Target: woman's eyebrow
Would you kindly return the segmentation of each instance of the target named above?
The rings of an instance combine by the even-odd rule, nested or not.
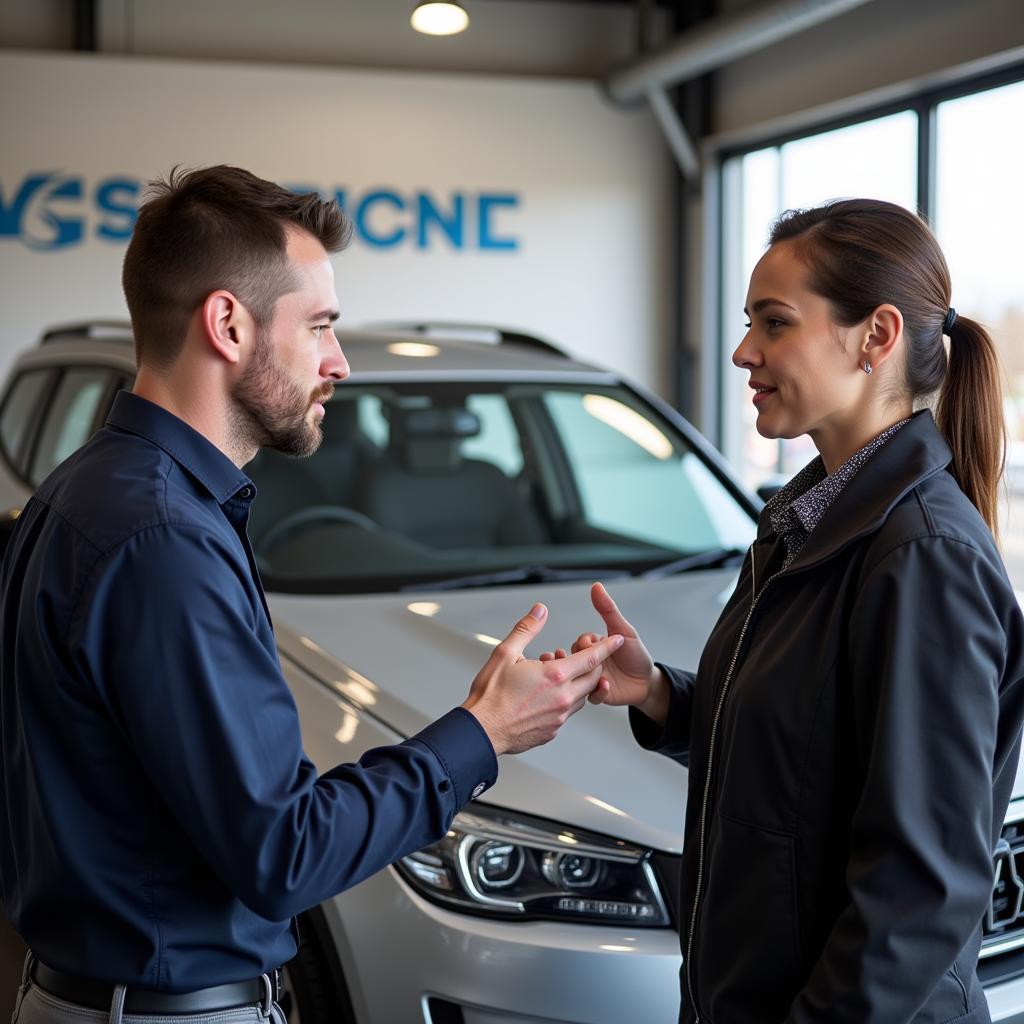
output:
[[[752,307],[752,311],[755,313],[761,312],[766,307],[772,305],[779,305],[797,312],[795,307],[781,300],[773,298],[764,298],[755,302]],[[746,307],[744,307],[744,313],[749,313]]]

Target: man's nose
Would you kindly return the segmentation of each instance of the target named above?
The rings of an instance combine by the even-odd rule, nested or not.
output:
[[[321,363],[321,376],[338,381],[346,379],[350,374],[350,368],[346,358],[336,337],[332,330],[329,348]]]

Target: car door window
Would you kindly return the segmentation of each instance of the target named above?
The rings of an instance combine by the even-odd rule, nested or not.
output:
[[[20,459],[27,432],[32,421],[45,384],[50,375],[49,369],[39,369],[26,372],[15,380],[4,402],[0,416],[0,442],[5,456],[12,467],[20,473],[22,469]]]
[[[86,441],[92,432],[99,407],[111,384],[112,373],[102,368],[77,368],[66,371],[62,376],[48,410],[32,462],[30,479],[36,486],[58,465]]]
[[[695,551],[719,546],[745,548],[753,538],[753,522],[696,454],[681,447],[679,438],[671,438],[646,410],[630,401],[626,393],[603,393],[598,388],[592,392],[550,391],[544,401],[561,438],[580,497],[584,519],[591,526],[684,551]]]

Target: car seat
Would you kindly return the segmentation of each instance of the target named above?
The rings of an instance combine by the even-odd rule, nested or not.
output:
[[[473,411],[457,405],[405,408],[392,404],[384,409],[391,427],[387,455],[365,470],[358,489],[358,507],[384,528],[433,548],[445,549],[544,544],[548,539],[537,511],[521,498],[515,482],[497,466],[484,460],[462,457],[462,442],[480,433],[480,419]]]

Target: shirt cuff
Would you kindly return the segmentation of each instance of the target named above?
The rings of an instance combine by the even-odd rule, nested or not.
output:
[[[456,806],[461,807],[493,786],[498,776],[497,758],[488,736],[474,715],[463,707],[457,707],[410,738],[424,744],[432,751],[444,767],[453,788]]]

